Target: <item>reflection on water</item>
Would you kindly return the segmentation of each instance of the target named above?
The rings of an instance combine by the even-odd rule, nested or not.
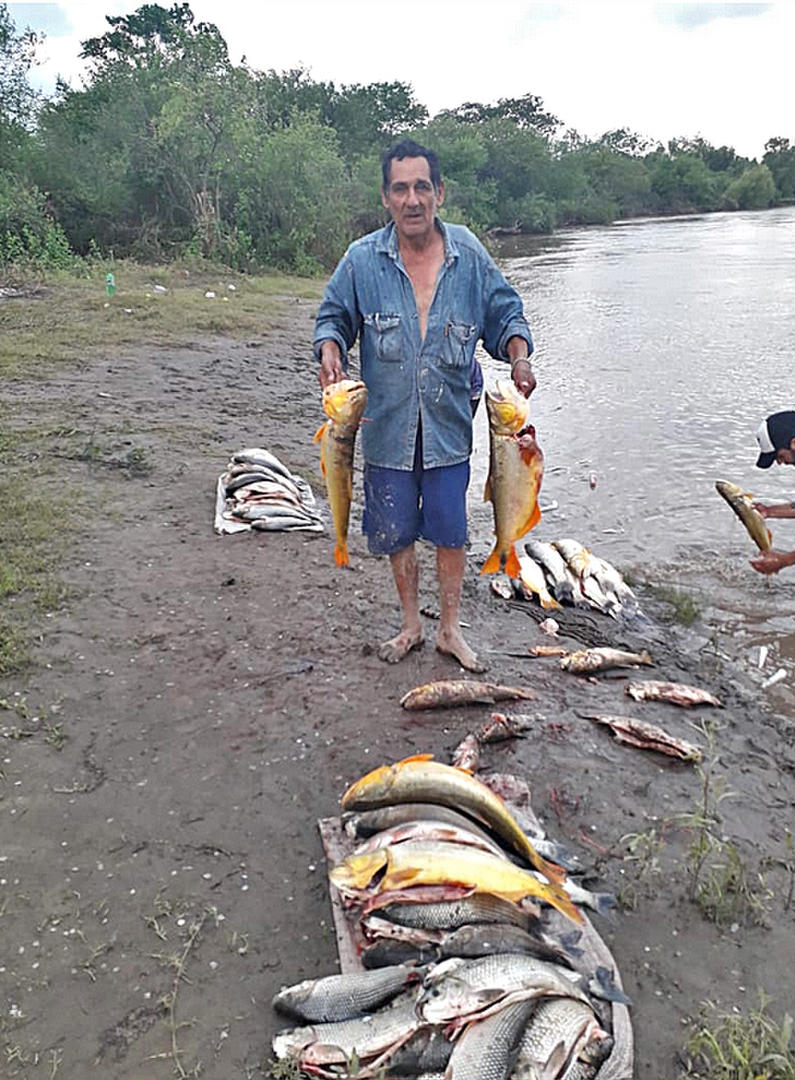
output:
[[[563,233],[551,238],[513,238],[501,248],[507,275],[523,296],[536,340],[535,368],[539,384],[531,414],[547,461],[542,502],[558,501],[559,510],[546,516],[536,531],[543,540],[571,534],[640,578],[685,590],[699,598],[708,621],[718,628],[721,648],[755,666],[759,643],[772,646],[759,682],[779,666],[787,668],[788,678],[766,691],[777,710],[792,712],[795,705],[795,570],[785,570],[769,581],[752,570],[746,562],[755,550],[743,528],[714,489],[715,479],[731,479],[767,502],[795,500],[795,468],[755,469],[755,427],[766,413],[795,406],[792,382],[795,340],[795,207],[771,211],[645,221]],[[488,459],[485,408],[476,417],[476,452],[471,503],[474,540],[485,547],[490,528],[489,512],[478,503]],[[795,519],[770,522],[776,548],[795,549]],[[506,370],[483,355],[487,383]],[[595,490],[587,483],[590,471],[598,474]]]

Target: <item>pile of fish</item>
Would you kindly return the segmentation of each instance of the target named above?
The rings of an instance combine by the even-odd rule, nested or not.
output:
[[[306,530],[316,532],[323,532],[323,525],[316,508],[315,499],[310,486],[303,478],[295,475],[273,454],[262,448],[244,449],[233,455],[225,472],[219,476],[217,484],[214,529],[221,535],[253,529],[265,531]]]
[[[641,614],[637,598],[620,573],[607,560],[595,555],[575,539],[563,538],[550,543],[531,539],[525,545],[525,554],[518,557],[518,574],[510,577],[512,581],[496,580],[492,587],[497,594],[507,599],[537,597],[542,607],[548,610],[559,610],[565,605],[596,610],[615,618],[624,615],[636,616]]]
[[[349,787],[342,799],[345,846],[352,851],[333,864],[328,876],[344,906],[346,922],[359,946],[362,970],[303,982],[279,991],[273,1006],[299,1024],[277,1033],[272,1044],[277,1059],[292,1059],[302,1071],[326,1077],[418,1077],[451,1080],[625,1080],[631,1075],[631,1030],[619,1055],[614,1055],[613,1011],[626,1003],[616,972],[598,964],[592,971],[577,944],[584,918],[579,905],[587,902],[605,914],[613,898],[577,888],[556,858],[566,860],[540,830],[530,836],[496,791],[463,769],[433,761],[431,755],[420,755],[373,770]],[[623,1066],[612,1073],[606,1063],[619,1057]]]

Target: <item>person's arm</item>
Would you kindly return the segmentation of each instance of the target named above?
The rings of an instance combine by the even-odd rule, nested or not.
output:
[[[511,374],[516,387],[526,396],[532,393],[537,384],[530,365],[529,358],[533,351],[533,340],[529,326],[524,316],[522,301],[515,289],[509,284],[491,258],[487,256],[486,287],[487,303],[483,339],[484,348],[495,359],[508,360],[511,364]]]
[[[773,504],[765,504],[758,502],[753,502],[753,506],[760,514],[764,518],[795,518],[795,503]]]
[[[536,380],[531,367],[527,342],[523,337],[512,336],[507,343],[507,351],[511,364],[511,376],[518,389],[525,397],[529,397],[536,387]]]
[[[769,574],[776,573],[785,567],[795,566],[795,551],[787,552],[782,552],[771,550],[761,554],[750,561],[750,565],[759,572],[765,574]]]
[[[356,340],[359,320],[356,298],[353,263],[347,253],[338,265],[327,286],[316,318],[313,342],[313,352],[319,363],[318,379],[322,388],[343,378],[347,364],[347,352]]]

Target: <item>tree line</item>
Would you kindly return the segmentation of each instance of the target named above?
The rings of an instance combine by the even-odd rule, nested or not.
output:
[[[760,162],[698,138],[654,143],[627,129],[610,130],[597,139],[585,138],[547,111],[541,98],[532,94],[488,104],[466,103],[431,117],[408,83],[337,84],[315,81],[305,69],[263,72],[231,62],[226,42],[215,24],[197,21],[186,1],[167,8],[148,2],[129,15],[107,17],[108,31],[81,44],[88,70],[79,89],[60,81],[47,100],[32,91],[28,77],[42,41],[30,30],[17,31],[5,3],[0,3],[0,263],[27,261],[44,266],[64,266],[77,256],[99,254],[158,260],[194,254],[246,271],[265,267],[313,274],[333,265],[350,239],[384,222],[380,198],[380,154],[396,137],[409,136],[438,150],[446,183],[445,218],[470,225],[480,236],[495,231],[542,233],[561,226],[597,224],[635,216],[763,208],[795,199],[795,146],[781,136],[770,138]]]

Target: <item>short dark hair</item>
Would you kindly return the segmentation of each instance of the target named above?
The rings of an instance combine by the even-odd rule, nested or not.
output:
[[[381,156],[383,187],[385,191],[389,188],[392,160],[397,159],[424,157],[428,163],[431,181],[435,190],[439,192],[441,185],[441,174],[439,158],[435,152],[421,145],[410,139],[404,139],[394,145]]]

